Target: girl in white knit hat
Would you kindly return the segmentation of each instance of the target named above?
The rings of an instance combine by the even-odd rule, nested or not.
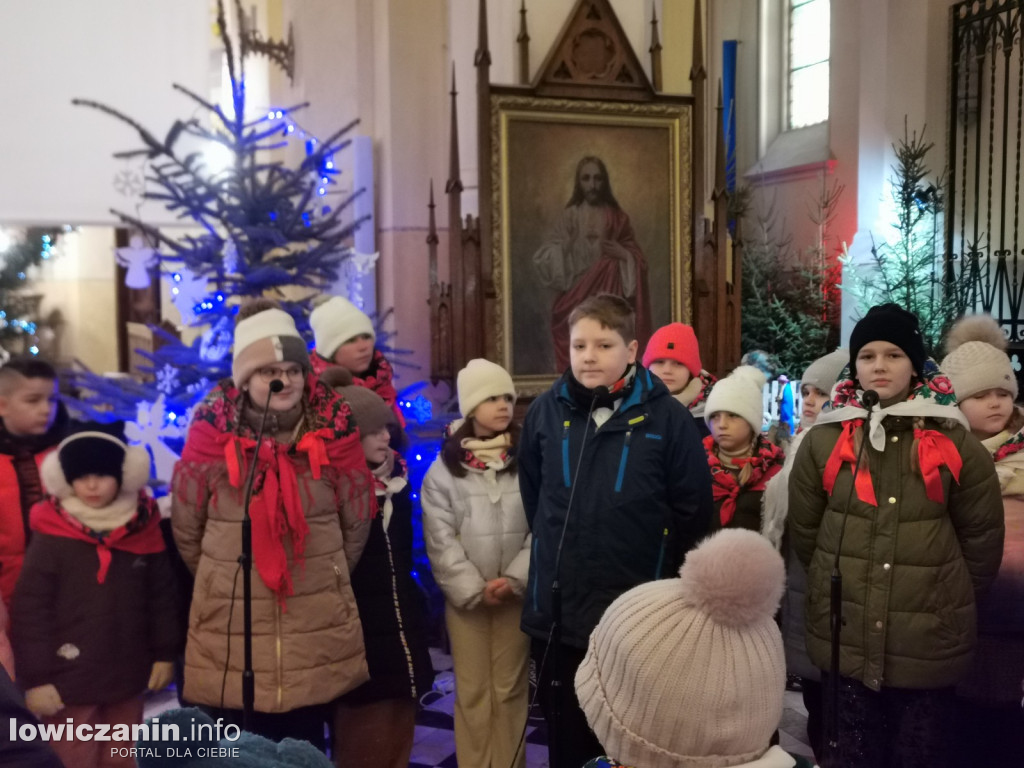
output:
[[[458,401],[463,418],[449,425],[439,455],[424,478],[422,491],[424,537],[433,574],[446,599],[446,622],[451,645],[456,682],[455,733],[457,764],[477,768],[525,767],[525,746],[519,747],[527,716],[529,638],[520,630],[523,597],[528,575],[531,540],[519,488],[515,460],[519,426],[512,420],[516,395],[511,376],[501,367],[484,359],[473,359],[457,374]]]
[[[610,605],[589,638],[588,651],[574,679],[577,697],[593,732],[611,756],[592,760],[585,768],[797,768],[811,763],[769,744],[781,721],[786,673],[782,639],[773,617],[778,608],[785,577],[782,558],[765,538],[746,530],[722,530],[689,553],[676,578],[648,582],[624,593]]]
[[[384,399],[393,410],[400,425],[404,428],[406,423],[398,402],[398,395],[393,383],[394,374],[392,365],[376,345],[376,332],[371,319],[350,301],[340,296],[334,296],[316,306],[310,316],[310,325],[314,333],[315,350],[309,361],[315,374],[320,375],[333,366],[343,366],[352,376],[354,385],[370,389]]]
[[[972,671],[958,688],[960,734],[957,740],[960,766],[1018,766],[1024,758],[1024,718],[1020,710],[1021,680],[1024,675],[1024,408],[1014,405],[1019,389],[1006,349],[1006,339],[995,320],[989,314],[964,317],[953,326],[946,340],[947,355],[940,366],[951,380],[960,410],[967,416],[971,430],[993,456],[1002,492],[1006,533],[1000,572],[988,593],[978,599],[978,638]]]
[[[767,482],[781,470],[784,458],[782,450],[761,436],[763,405],[763,388],[766,381],[764,374],[757,367],[744,365],[737,368],[729,375],[715,384],[707,400],[704,416],[712,433],[703,439],[711,473],[715,513],[711,518],[710,530],[737,526],[755,531],[761,531],[761,497]]]

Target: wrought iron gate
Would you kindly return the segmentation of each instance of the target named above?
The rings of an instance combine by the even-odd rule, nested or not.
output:
[[[1020,315],[1024,298],[1024,223],[1021,212],[1024,123],[1024,52],[1022,48],[1023,0],[966,0],[951,6],[951,62],[945,259],[947,289],[955,294],[960,312],[985,311],[995,316],[1006,333],[1018,378],[1023,383],[1021,367],[1024,360],[1024,318]]]

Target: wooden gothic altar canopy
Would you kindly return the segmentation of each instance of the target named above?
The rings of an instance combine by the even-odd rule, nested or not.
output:
[[[700,1],[694,3],[694,39],[690,97],[661,92],[661,46],[652,12],[651,77],[644,70],[608,0],[578,0],[532,81],[528,83],[529,59],[526,3],[522,2],[518,39],[520,84],[491,84],[486,0],[479,0],[478,44],[475,54],[480,215],[463,218],[454,70],[451,94],[450,168],[447,183],[450,281],[440,281],[437,266],[438,239],[433,184],[430,189],[428,246],[430,263],[431,379],[454,385],[455,374],[471,359],[483,356],[508,368],[523,396],[539,394],[560,373],[555,358],[558,288],[542,284],[535,263],[540,257],[537,247],[575,204],[566,202],[583,160],[600,158],[614,213],[615,234],[633,256],[633,268],[602,266],[610,290],[620,289],[638,310],[638,334],[675,319],[694,325],[705,368],[719,375],[737,365],[740,355],[740,256],[730,253],[726,222],[725,165],[720,88],[718,109],[712,220],[705,217],[706,91]]]

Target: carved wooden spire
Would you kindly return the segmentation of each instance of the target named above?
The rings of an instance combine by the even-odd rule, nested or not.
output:
[[[660,42],[658,30],[658,20],[656,14],[656,8],[652,2],[652,14],[651,27],[652,25],[651,45],[649,49],[651,56],[651,62],[652,84],[655,91],[662,91],[662,65],[661,56],[662,46]]]
[[[718,82],[718,96],[716,110],[716,136],[715,175],[713,197],[716,200],[727,193],[726,179],[726,155],[724,123],[723,88],[721,78]]]
[[[452,68],[452,84],[450,94],[450,153],[449,176],[446,186],[446,194],[459,193],[463,190],[460,174],[459,143],[458,132],[457,105],[457,94],[455,68],[454,62]]]
[[[529,46],[530,38],[527,28],[527,13],[525,4],[525,0],[522,0],[520,12],[520,29],[517,41],[519,48],[519,76],[520,84],[526,85],[530,83]]]
[[[438,266],[437,247],[439,243],[439,239],[436,226],[435,204],[434,195],[433,180],[431,177],[429,189],[429,216],[428,233],[426,239],[428,246],[428,266],[429,284],[432,286],[438,284]]]
[[[701,8],[701,0],[695,0],[694,7],[694,24],[693,57],[690,75],[690,79],[694,84],[694,93],[696,93],[696,83],[699,79],[702,83],[706,78],[706,71],[704,62],[703,39],[703,32]]]
[[[489,67],[491,63],[491,59],[488,44],[487,13],[486,0],[479,0],[478,31],[478,46],[475,54],[474,63],[476,67]]]

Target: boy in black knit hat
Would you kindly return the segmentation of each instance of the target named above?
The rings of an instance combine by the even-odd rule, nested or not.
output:
[[[30,523],[33,533],[13,601],[12,639],[20,684],[26,689],[26,706],[45,723],[104,724],[129,726],[142,722],[143,690],[162,690],[173,677],[173,661],[181,643],[172,570],[159,528],[160,513],[145,488],[150,469],[149,454],[140,447],[128,447],[110,425],[89,425],[90,429],[68,437],[42,462],[41,477],[48,496],[31,508]],[[107,743],[66,739],[52,743],[65,764],[83,767],[118,764]]]

